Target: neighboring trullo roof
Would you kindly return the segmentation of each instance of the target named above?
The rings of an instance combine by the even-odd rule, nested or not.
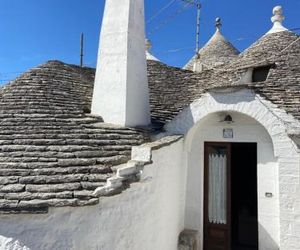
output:
[[[149,68],[150,72],[148,78],[151,80],[149,85],[154,94],[150,96],[151,100],[155,100],[155,104],[151,107],[155,112],[155,118],[161,120],[165,119],[169,120],[190,104],[194,100],[201,97],[204,92],[210,89],[219,87],[223,88],[237,86],[241,86],[241,80],[247,71],[260,66],[274,65],[270,70],[268,77],[264,82],[253,83],[249,82],[243,83],[244,87],[251,88],[286,111],[300,121],[300,36],[292,32],[288,31],[284,28],[271,33],[269,32],[252,45],[228,65],[217,69],[206,70],[196,74],[189,71],[178,70],[155,62],[156,66]],[[158,68],[159,66],[161,74],[159,74]],[[156,72],[151,72],[154,68]],[[164,109],[164,112],[159,111]]]
[[[199,50],[198,54],[193,57],[184,67],[184,69],[192,70],[197,71],[202,71],[200,70],[195,70],[195,64],[195,63],[200,64],[196,68],[209,69],[226,64],[236,58],[239,52],[221,33],[220,28],[221,30],[221,22],[220,18],[216,18],[216,31],[209,41],[205,45],[204,47]]]
[[[192,102],[201,97],[202,94],[212,88],[224,88],[228,87],[241,86],[240,80],[245,75],[247,71],[260,66],[273,65],[269,73],[267,80],[263,82],[253,83],[249,82],[243,83],[244,88],[252,88],[256,92],[280,107],[300,121],[300,36],[288,31],[278,33],[270,34],[264,36],[238,57],[234,62],[223,69],[217,70],[206,70],[199,73],[195,73],[170,67],[161,63],[155,62],[147,62],[151,65],[148,69],[149,86],[151,90],[150,95],[152,114],[156,119],[165,122],[169,121]]]
[[[269,62],[273,62],[276,57],[280,56],[287,57],[289,49],[295,44],[293,43],[299,42],[299,36],[282,26],[282,21],[285,19],[282,15],[282,10],[281,6],[276,6],[273,10],[274,15],[271,19],[273,23],[273,27],[262,37],[243,52],[239,56],[234,62],[227,67],[233,69],[237,67],[242,65],[245,67],[247,66],[262,64],[266,65]]]
[[[265,97],[300,121],[300,36],[290,31],[281,25],[284,19],[281,6],[276,6],[273,10],[274,15],[271,20],[274,24],[271,30],[268,32],[246,50],[239,55],[238,59],[228,66],[225,70],[233,72],[238,76],[237,72],[240,72],[239,76],[247,69],[255,68],[260,66],[273,65],[265,82],[248,84],[252,88],[258,93]],[[228,74],[229,82],[233,83],[237,78],[232,75]]]

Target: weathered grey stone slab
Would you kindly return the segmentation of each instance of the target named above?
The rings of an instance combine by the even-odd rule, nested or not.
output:
[[[88,200],[92,198],[97,198],[93,195],[93,191],[85,190],[81,190],[83,191],[74,191],[74,197],[77,198],[85,200]]]
[[[7,185],[0,185],[0,192],[5,192],[10,193],[21,192],[25,190],[25,185],[19,184],[9,184]]]
[[[82,188],[88,190],[94,190],[99,187],[104,186],[106,182],[81,182]]]
[[[81,174],[74,174],[70,175],[55,175],[51,176],[47,175],[39,175],[35,176],[23,177],[19,178],[19,182],[23,184],[47,184],[66,183],[79,182],[84,179],[85,175]]]
[[[14,177],[15,176],[11,177],[0,177],[0,185],[14,184],[18,183],[19,178],[18,177]]]
[[[82,188],[80,183],[64,183],[66,184],[62,184],[44,185],[26,185],[26,191],[31,192],[45,192],[43,193],[60,192],[69,191],[78,190]]]

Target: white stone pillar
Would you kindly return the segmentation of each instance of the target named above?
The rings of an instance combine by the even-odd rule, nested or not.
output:
[[[131,127],[150,125],[150,116],[149,93],[147,77],[147,70],[145,50],[145,32],[144,9],[144,0],[106,0],[101,32],[95,81],[91,113],[97,115],[102,115],[104,122]]]

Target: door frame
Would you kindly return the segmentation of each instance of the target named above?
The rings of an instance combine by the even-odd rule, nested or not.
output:
[[[204,217],[203,226],[204,235],[203,242],[203,249],[205,250],[209,250],[206,245],[208,240],[208,235],[207,237],[209,223],[208,220],[208,187],[209,183],[208,182],[209,178],[208,165],[208,150],[209,146],[225,146],[227,149],[227,171],[226,169],[227,181],[226,185],[227,187],[226,193],[227,201],[227,213],[226,211],[227,219],[227,225],[225,226],[219,225],[214,227],[218,228],[223,229],[223,230],[227,228],[227,243],[224,250],[230,250],[231,248],[231,142],[204,142],[204,209],[203,213]]]

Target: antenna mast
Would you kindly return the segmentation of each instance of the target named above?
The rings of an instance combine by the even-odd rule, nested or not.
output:
[[[197,24],[196,39],[196,51],[195,51],[198,56],[198,52],[200,48],[200,24],[201,8],[202,7],[200,3],[201,2],[197,2],[196,4],[197,10]]]
[[[84,35],[85,34],[81,33],[80,40],[80,66],[83,67],[83,63],[84,51]]]
[[[200,2],[200,0],[182,0],[182,1],[193,5],[196,6],[197,10],[197,20],[196,37],[196,46],[195,50],[197,56],[198,54],[198,52],[200,48],[200,30],[201,10],[202,6]]]

